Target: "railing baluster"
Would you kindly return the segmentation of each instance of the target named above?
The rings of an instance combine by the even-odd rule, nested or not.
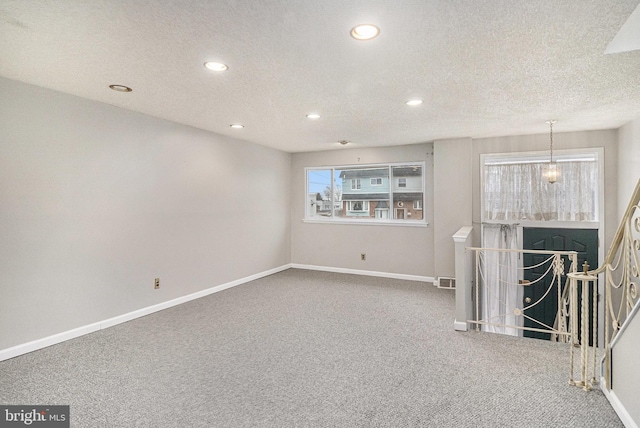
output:
[[[479,303],[480,299],[479,296],[480,280],[479,276],[480,262],[480,251],[475,251],[476,258],[475,269],[476,267],[475,280],[476,308],[475,312],[476,326],[476,331],[480,331],[480,325],[478,322],[480,319]]]

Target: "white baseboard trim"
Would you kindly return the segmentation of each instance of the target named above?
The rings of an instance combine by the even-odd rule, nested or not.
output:
[[[606,381],[603,377],[600,380],[601,389],[605,396],[608,400],[618,416],[626,428],[639,428],[635,421],[632,418],[624,406],[620,401],[614,391],[610,391],[606,386]]]
[[[454,330],[459,331],[468,331],[468,326],[467,322],[462,322],[455,320],[454,323]]]
[[[278,267],[243,278],[216,286],[207,289],[134,311],[101,321],[32,341],[9,348],[0,351],[0,361],[2,361],[85,335],[104,329],[141,317],[196,299],[203,297],[264,277],[286,270],[293,267],[289,264]]]
[[[427,282],[433,283],[435,278],[424,276],[403,274],[383,272],[363,270],[343,268],[312,265],[299,264],[293,263],[289,266],[292,268],[312,270],[330,272],[351,274],[358,275],[379,277],[414,281]]]

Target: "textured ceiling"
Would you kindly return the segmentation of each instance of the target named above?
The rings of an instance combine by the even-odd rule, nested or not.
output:
[[[557,120],[556,132],[616,128],[640,116],[640,50],[604,55],[604,51],[638,5],[638,0],[289,0],[173,0],[0,0],[0,76],[26,82],[291,152],[339,149],[338,140],[352,141],[352,147],[400,145],[452,138],[547,133],[549,117]],[[359,23],[378,24],[382,33],[374,40],[362,42],[349,37],[350,28]],[[229,70],[219,75],[204,68],[203,62],[216,60],[229,64]],[[133,87],[132,93],[116,93],[107,87],[113,83]],[[426,101],[419,107],[408,107],[403,102],[416,97]],[[304,116],[313,111],[323,116],[311,121]],[[230,123],[243,123],[244,130],[230,129]]]

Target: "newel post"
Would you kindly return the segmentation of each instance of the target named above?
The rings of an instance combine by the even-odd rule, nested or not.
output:
[[[465,248],[471,246],[471,226],[464,226],[457,231],[452,237],[455,244],[455,271],[456,287],[455,291],[456,307],[454,326],[454,330],[465,331],[469,330],[467,320],[473,319],[473,302],[472,298],[473,282],[473,261],[472,252]]]

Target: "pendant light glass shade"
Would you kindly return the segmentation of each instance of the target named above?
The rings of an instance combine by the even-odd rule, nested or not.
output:
[[[558,173],[557,166],[556,162],[551,162],[549,163],[548,172],[548,179],[549,183],[555,183],[557,180]]]

